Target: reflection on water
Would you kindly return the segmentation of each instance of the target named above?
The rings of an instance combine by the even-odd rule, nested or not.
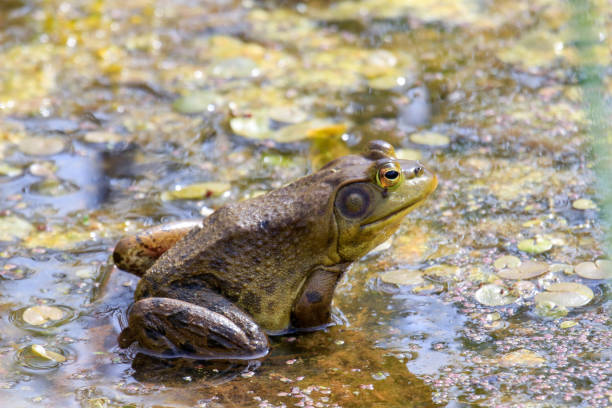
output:
[[[406,365],[410,372],[417,375],[422,374],[435,374],[444,366],[454,364],[461,351],[461,343],[457,336],[463,328],[467,318],[459,313],[454,305],[445,303],[439,298],[409,294],[393,295],[392,303],[396,310],[402,310],[401,317],[392,319],[388,324],[393,328],[392,335],[377,342],[377,346],[409,357]]]

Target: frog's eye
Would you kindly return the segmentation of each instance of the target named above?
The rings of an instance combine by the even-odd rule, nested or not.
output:
[[[377,172],[376,177],[377,184],[381,187],[386,189],[390,189],[400,184],[402,177],[402,173],[401,168],[398,163],[392,163],[387,163],[383,165],[379,168]]]

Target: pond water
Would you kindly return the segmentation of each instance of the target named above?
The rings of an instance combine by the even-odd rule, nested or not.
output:
[[[536,406],[606,407],[612,404],[611,268],[605,257],[601,199],[595,181],[587,111],[582,103],[586,71],[609,115],[612,86],[612,12],[608,1],[351,0],[328,2],[303,1],[13,0],[0,3],[0,360],[0,401],[9,407],[185,407]],[[339,286],[334,299],[334,327],[308,334],[274,338],[269,357],[245,363],[160,360],[118,348],[117,337],[138,278],[113,267],[109,255],[120,236],[160,222],[205,216],[223,204],[277,188],[320,167],[331,158],[360,150],[373,138],[390,141],[402,157],[419,159],[438,174],[440,184],[432,198],[408,216],[394,238],[352,266]]]

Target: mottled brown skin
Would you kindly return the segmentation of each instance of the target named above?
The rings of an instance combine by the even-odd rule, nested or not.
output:
[[[183,355],[205,358],[250,358],[267,354],[268,347],[267,334],[279,334],[294,330],[307,330],[328,324],[333,293],[339,280],[350,264],[384,241],[398,228],[403,217],[436,188],[436,177],[416,162],[396,159],[393,149],[387,142],[374,141],[362,155],[350,155],[334,160],[317,172],[262,196],[224,206],[202,221],[158,227],[119,241],[114,256],[119,267],[143,276],[135,292],[135,303],[129,313],[129,326],[119,336],[120,345],[127,348],[133,341],[154,354]]]

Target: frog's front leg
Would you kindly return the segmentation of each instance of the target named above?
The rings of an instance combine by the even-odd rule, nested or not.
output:
[[[123,237],[117,244],[114,250],[113,257],[114,263],[121,269],[132,273],[141,276],[147,271],[160,256],[188,233],[196,227],[201,227],[203,220],[186,220],[166,223],[147,229],[136,234]]]
[[[291,324],[293,328],[300,329],[307,329],[319,327],[328,324],[330,320],[332,298],[338,282],[350,263],[346,263],[327,267],[322,266],[315,269],[310,275],[304,285],[300,296],[293,307],[291,317]]]
[[[199,288],[197,293],[189,293],[188,289],[180,295],[178,290],[174,293],[164,293],[164,297],[154,297],[142,299],[136,302],[130,310],[128,320],[129,326],[123,330],[119,337],[119,345],[124,348],[135,342],[145,349],[158,354],[170,356],[183,356],[197,358],[258,358],[267,355],[269,345],[267,337],[250,316],[222,296],[206,289]]]

